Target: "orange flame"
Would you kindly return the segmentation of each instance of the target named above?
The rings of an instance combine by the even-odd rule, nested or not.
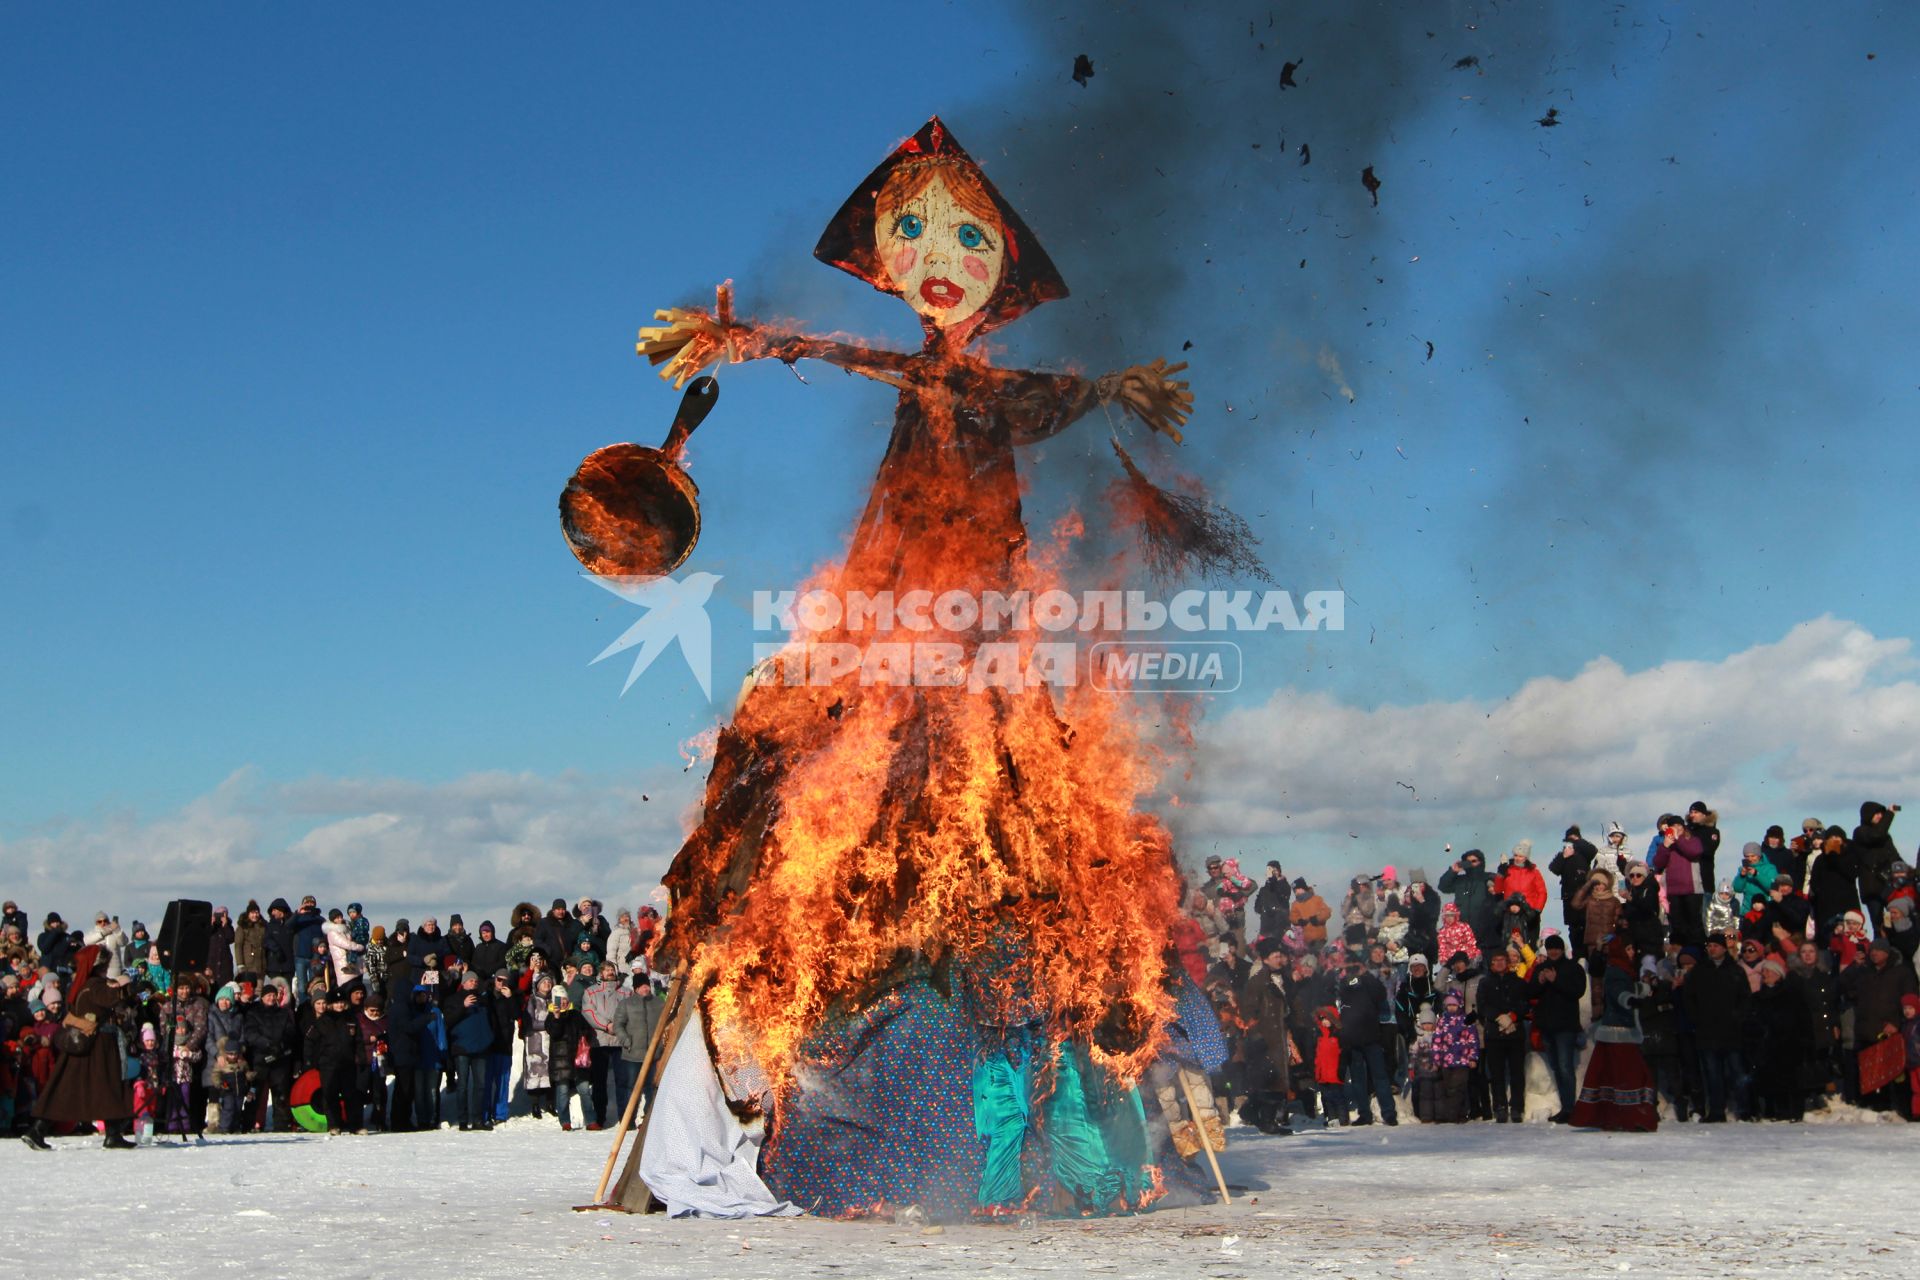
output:
[[[1178,903],[1169,835],[1139,807],[1158,784],[1160,757],[1136,721],[1139,701],[1092,690],[1084,680],[1057,698],[1045,686],[1011,690],[863,685],[856,674],[824,686],[763,683],[751,688],[715,743],[703,814],[668,875],[675,896],[667,947],[690,960],[718,1052],[754,1061],[783,1089],[809,1038],[828,1018],[867,1004],[905,964],[979,960],[1010,942],[1021,959],[1018,977],[996,978],[983,1018],[1010,1023],[1040,1017],[1054,1036],[1091,1043],[1093,1062],[1132,1083],[1161,1051],[1172,1010],[1163,956]],[[930,353],[936,371],[904,389],[902,414],[918,411],[932,440],[914,456],[910,484],[885,468],[846,566],[819,572],[808,586],[836,594],[933,590],[1042,592],[1062,587],[1063,544],[1081,531],[1078,515],[1060,521],[1051,546],[1029,558],[1010,466],[998,481],[957,445],[956,404],[1006,392],[1006,375],[964,354]],[[1065,637],[975,630],[907,636],[956,644],[971,654],[986,640],[1031,644]],[[863,644],[903,638],[848,631],[844,625],[806,638]],[[987,488],[1008,485],[998,507]]]

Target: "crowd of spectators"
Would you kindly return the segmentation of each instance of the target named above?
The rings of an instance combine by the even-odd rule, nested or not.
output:
[[[1649,844],[1636,849],[1619,823],[1608,823],[1597,844],[1572,825],[1543,867],[1524,838],[1495,864],[1479,849],[1443,850],[1439,876],[1389,867],[1353,877],[1331,896],[1271,860],[1257,883],[1232,859],[1208,858],[1206,881],[1191,889],[1177,947],[1188,973],[1209,995],[1229,1036],[1230,1059],[1210,1082],[1250,1123],[1277,1134],[1308,1118],[1331,1124],[1398,1123],[1403,1105],[1427,1122],[1524,1120],[1530,1056],[1552,1082],[1551,1121],[1651,1129],[1657,1114],[1671,1121],[1794,1121],[1840,1102],[1914,1119],[1920,1112],[1920,998],[1916,993],[1916,894],[1913,865],[1900,857],[1889,830],[1898,808],[1869,801],[1852,831],[1809,817],[1792,838],[1777,824],[1729,857],[1716,813],[1701,802],[1660,818]],[[1614,1124],[1583,1105],[1631,1107],[1634,1118]],[[1880,1082],[1888,1055],[1908,1064]]]
[[[284,898],[248,902],[237,918],[217,907],[203,957],[169,959],[147,927],[101,910],[84,929],[50,911],[37,932],[12,900],[0,916],[0,1131],[19,1133],[39,1149],[50,1134],[103,1126],[109,1147],[131,1145],[129,1133],[238,1133],[324,1126],[329,1131],[488,1130],[513,1114],[553,1115],[562,1129],[572,1128],[576,1102],[583,1127],[597,1130],[622,1114],[656,1024],[662,999],[647,959],[661,919],[652,906],[607,918],[597,900],[555,900],[545,914],[528,902],[516,906],[503,933],[489,919],[469,933],[460,914],[376,926],[355,903],[324,911],[311,894],[294,907]],[[312,1095],[296,1118],[294,1089],[308,1071]],[[92,1053],[94,1036],[111,1037],[119,1053]]]

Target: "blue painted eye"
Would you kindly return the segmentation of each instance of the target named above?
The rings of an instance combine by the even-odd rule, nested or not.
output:
[[[978,249],[985,244],[985,235],[979,227],[971,223],[964,223],[958,228],[957,237],[962,246],[969,249]]]
[[[895,225],[896,232],[904,238],[911,240],[916,239],[921,235],[924,229],[924,222],[920,217],[910,214],[905,214],[898,218]]]

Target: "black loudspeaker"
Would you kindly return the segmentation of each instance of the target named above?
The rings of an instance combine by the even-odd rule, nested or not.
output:
[[[211,932],[212,906],[210,902],[193,900],[175,900],[168,903],[157,940],[164,964],[175,974],[204,972],[207,966]]]

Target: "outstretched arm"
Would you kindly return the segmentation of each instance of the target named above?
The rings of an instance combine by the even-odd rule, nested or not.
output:
[[[717,363],[773,358],[791,365],[800,359],[818,359],[895,386],[906,386],[915,358],[901,353],[863,347],[821,338],[780,333],[749,321],[736,321],[732,314],[730,285],[718,287],[715,313],[689,308],[669,308],[654,312],[659,325],[640,328],[637,352],[661,366],[660,375],[678,388]]]
[[[1185,362],[1170,364],[1158,358],[1148,365],[1135,366],[1089,380],[1070,375],[1023,372],[1006,373],[1001,391],[1003,407],[1012,425],[1016,444],[1034,443],[1057,433],[1097,405],[1114,405],[1134,415],[1150,428],[1179,443],[1184,439],[1179,428],[1185,424],[1192,410],[1192,396],[1186,381],[1172,376],[1186,370]]]

